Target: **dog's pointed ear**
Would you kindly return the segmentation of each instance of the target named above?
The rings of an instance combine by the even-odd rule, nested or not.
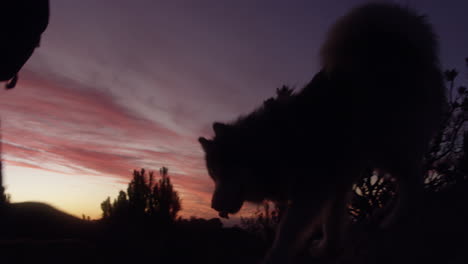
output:
[[[219,136],[224,134],[229,130],[229,126],[228,125],[216,122],[214,123],[213,124],[213,129],[215,133],[216,136]]]
[[[203,137],[200,137],[198,140],[202,147],[205,151],[209,150],[213,142]]]

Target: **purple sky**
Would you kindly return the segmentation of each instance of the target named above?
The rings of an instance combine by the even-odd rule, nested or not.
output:
[[[196,140],[199,135],[210,136],[211,122],[232,119],[242,113],[247,113],[266,98],[273,95],[275,88],[285,84],[300,87],[310,79],[318,69],[318,52],[328,27],[352,6],[366,1],[337,0],[315,1],[238,0],[234,1],[204,0],[176,0],[166,1],[144,0],[51,0],[51,21],[40,47],[22,73],[18,89],[8,92],[2,92],[0,106],[5,129],[8,191],[12,194],[14,201],[29,200],[43,200],[78,215],[85,213],[97,218],[100,214],[99,203],[108,196],[116,196],[119,189],[124,188],[134,168],[144,167],[157,170],[162,165],[168,166],[178,189],[182,195],[185,215],[214,216],[209,204],[212,186],[204,167],[201,150]],[[446,68],[456,68],[465,73],[460,79],[466,82],[464,59],[468,54],[467,14],[468,0],[414,1],[398,1],[407,4],[428,15],[440,37],[442,65]]]

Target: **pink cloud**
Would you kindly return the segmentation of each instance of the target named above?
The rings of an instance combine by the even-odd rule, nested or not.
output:
[[[195,135],[191,137],[181,135],[166,127],[163,122],[150,121],[137,115],[129,109],[119,104],[112,95],[100,92],[72,81],[41,76],[27,71],[23,76],[18,87],[10,92],[0,95],[0,109],[2,117],[3,137],[5,141],[4,151],[8,164],[63,173],[95,175],[105,175],[128,181],[131,176],[131,170],[143,167],[156,170],[163,166],[169,167],[175,185],[183,197],[183,215],[195,215],[199,216],[214,215],[210,207],[212,184],[205,172],[203,159]],[[185,118],[189,119],[191,114],[187,112]]]

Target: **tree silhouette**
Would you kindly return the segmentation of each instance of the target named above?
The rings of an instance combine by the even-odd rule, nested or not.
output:
[[[4,187],[2,186],[0,186],[0,210],[4,209],[10,202],[10,195],[6,193]]]
[[[126,216],[129,212],[129,201],[127,198],[127,194],[123,191],[121,190],[119,193],[118,197],[114,200],[112,207],[113,209],[113,213],[115,216],[116,217],[121,219],[126,217]]]
[[[155,204],[155,213],[160,217],[162,221],[172,221],[176,219],[177,214],[181,209],[181,202],[177,192],[173,188],[173,186],[168,175],[168,170],[165,166],[160,169],[161,178],[158,182],[153,188],[152,194]]]
[[[149,172],[149,176],[150,180],[148,181],[145,170],[141,168],[141,171],[135,170],[133,172],[133,178],[129,184],[127,190],[128,197],[128,201],[129,215],[135,218],[142,218],[146,215],[148,215],[151,213],[153,204],[152,203],[151,191],[153,183],[153,172]]]
[[[159,172],[161,177],[156,183],[153,170],[148,172],[144,169],[133,171],[133,177],[128,185],[127,192],[121,190],[117,198],[111,203],[110,197],[100,204],[103,212],[103,219],[113,221],[135,221],[139,222],[148,220],[151,221],[156,221],[160,223],[172,223],[176,218],[178,213],[181,209],[181,201],[178,193],[174,189],[169,176],[167,167],[162,167]]]
[[[6,202],[6,195],[3,187],[1,185],[0,188],[0,206],[4,205]]]
[[[111,217],[113,215],[112,212],[112,205],[110,201],[110,197],[109,197],[101,203],[101,207],[102,211],[103,211],[102,216],[103,219],[107,219]]]
[[[466,157],[467,135],[465,127],[468,120],[468,91],[466,87],[460,86],[457,90],[457,95],[453,100],[450,96],[447,113],[440,130],[434,139],[432,146],[426,157],[425,168],[427,172],[426,184],[428,188],[437,191],[449,185],[466,180],[467,174],[463,168],[465,163],[463,162]],[[446,80],[450,85],[450,94],[453,89],[455,80],[458,74],[456,70],[445,71]]]

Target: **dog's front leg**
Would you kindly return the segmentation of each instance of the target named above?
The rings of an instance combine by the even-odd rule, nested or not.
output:
[[[337,192],[334,199],[330,201],[322,214],[323,223],[322,221],[323,238],[313,247],[310,250],[311,255],[317,257],[336,257],[344,243],[346,230],[349,224],[349,218],[347,210],[348,204],[352,197],[351,192],[346,188],[342,188],[343,192]]]
[[[397,194],[396,203],[391,210],[391,212],[384,218],[380,224],[381,227],[388,228],[395,226],[404,219],[402,218],[416,215],[419,209],[423,199],[424,189],[424,177],[420,165],[416,162],[413,164],[405,166],[394,174],[397,179]]]
[[[285,264],[290,263],[300,250],[304,249],[307,241],[321,226],[321,213],[325,204],[310,200],[302,201],[292,201],[287,210],[281,222],[276,234],[275,240],[272,247],[264,260],[263,264]]]

